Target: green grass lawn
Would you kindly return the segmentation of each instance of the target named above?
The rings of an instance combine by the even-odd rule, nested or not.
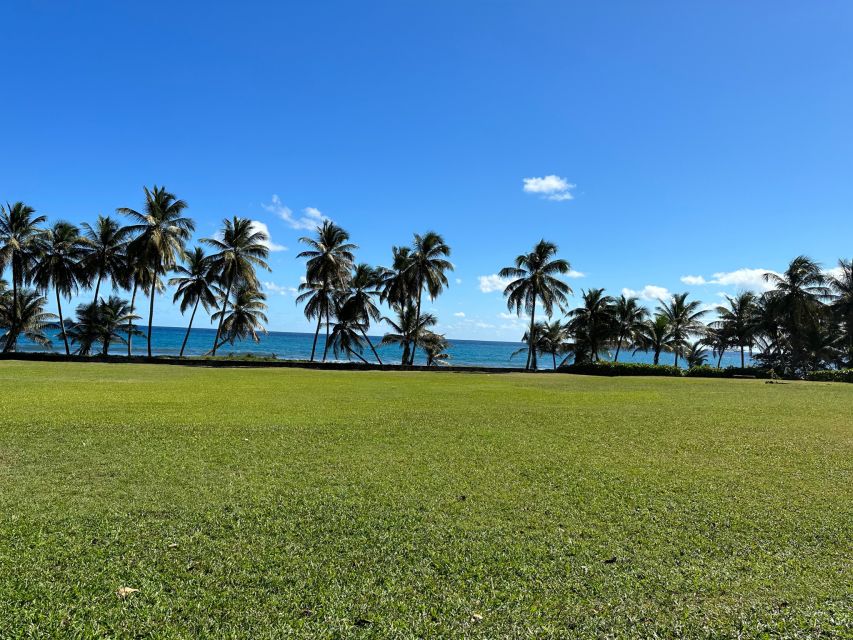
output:
[[[208,369],[145,365],[72,364],[1,362],[0,367],[0,637],[463,637],[672,637],[841,637],[853,634],[853,385],[732,380],[318,371],[291,369]],[[140,589],[123,599],[115,594],[120,587]]]

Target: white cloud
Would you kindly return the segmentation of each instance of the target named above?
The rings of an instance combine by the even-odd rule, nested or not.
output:
[[[261,283],[264,290],[271,293],[282,295],[293,295],[295,296],[298,292],[295,287],[290,287],[279,285],[273,282],[264,281]]]
[[[490,274],[492,275],[480,276],[478,277],[480,290],[484,293],[489,293],[497,291],[503,291],[507,285],[511,280],[506,278],[502,278],[497,274]]]
[[[463,281],[462,280],[461,278],[456,278],[455,281],[457,285],[461,285]]]
[[[734,271],[726,272],[715,272],[709,280],[702,276],[697,276],[689,275],[680,277],[681,282],[690,285],[703,285],[712,284],[735,287],[744,289],[760,291],[766,291],[773,288],[773,284],[766,281],[764,275],[768,273],[777,274],[777,272],[767,269],[757,268],[753,269],[749,268],[743,268]]]
[[[498,315],[500,318],[508,320],[513,320],[517,319],[517,315],[515,314],[510,313],[506,312],[500,312]]]
[[[841,266],[836,266],[836,267],[829,269],[823,271],[824,275],[832,278],[841,279],[844,273]]]
[[[280,245],[273,242],[268,228],[266,224],[262,222],[253,220],[252,223],[252,230],[256,232],[261,232],[266,235],[267,239],[263,244],[267,247],[269,251],[274,252],[283,251],[287,250],[287,246]]]
[[[627,297],[637,297],[646,301],[657,301],[662,300],[667,301],[672,297],[671,294],[667,288],[654,285],[647,285],[639,291],[628,288],[623,288],[621,293]]]
[[[572,269],[566,274],[567,277],[572,278],[581,278],[586,277],[586,274],[582,272]]]
[[[312,230],[326,220],[330,220],[320,210],[314,207],[305,207],[302,211],[302,216],[295,216],[292,210],[282,203],[278,195],[273,194],[271,203],[262,205],[265,210],[278,216],[292,228],[306,230]]]
[[[544,199],[555,201],[565,201],[573,199],[571,192],[576,186],[565,179],[553,174],[542,177],[532,177],[523,179],[523,191],[527,193],[537,194]]]
[[[466,314],[463,312],[457,312],[453,314],[455,317],[464,318]]]

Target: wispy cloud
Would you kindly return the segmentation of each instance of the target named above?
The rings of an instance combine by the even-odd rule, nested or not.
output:
[[[652,301],[656,302],[660,300],[667,301],[672,297],[670,291],[664,287],[653,285],[646,285],[642,290],[635,290],[628,288],[623,288],[621,293],[627,297],[637,297],[645,301]]]
[[[260,221],[252,220],[252,230],[256,232],[261,232],[266,235],[267,239],[263,244],[267,247],[270,252],[275,252],[288,250],[286,246],[278,244],[272,241],[268,226],[264,223]]]
[[[281,295],[291,295],[295,296],[298,292],[295,287],[282,286],[270,281],[263,281],[262,284],[263,289],[268,292]]]
[[[552,174],[542,177],[531,177],[523,179],[523,192],[539,195],[541,198],[554,201],[565,201],[574,199],[571,191],[576,185],[568,182],[565,178]]]
[[[502,278],[497,274],[478,276],[479,286],[482,293],[490,293],[498,291],[502,292],[510,281],[510,279]]]
[[[572,278],[582,278],[586,277],[586,274],[582,272],[572,269],[566,275],[567,277]]]
[[[273,194],[271,203],[261,205],[265,210],[279,217],[293,229],[312,230],[323,222],[330,219],[318,209],[314,207],[306,207],[301,211],[301,215],[295,215],[291,209],[283,204],[278,195]]]
[[[456,317],[461,318],[465,318],[466,314],[465,313],[460,311],[461,312],[455,312],[453,315]]]
[[[725,286],[729,286],[758,291],[766,291],[773,288],[773,284],[766,281],[764,276],[769,273],[778,275],[778,272],[761,268],[744,268],[733,271],[727,272],[716,272],[709,279],[699,275],[687,275],[680,278],[681,282],[691,286],[712,284]]]

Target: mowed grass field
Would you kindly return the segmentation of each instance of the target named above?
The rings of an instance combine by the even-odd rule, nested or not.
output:
[[[849,637],[853,632],[853,385],[660,378],[602,378],[560,375],[346,372],[275,369],[209,369],[143,365],[1,362],[0,367],[0,637],[487,637]],[[139,590],[123,598],[116,594],[122,586]]]

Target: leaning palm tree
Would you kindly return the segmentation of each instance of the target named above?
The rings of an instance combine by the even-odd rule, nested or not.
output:
[[[354,318],[339,315],[336,322],[332,328],[329,340],[335,359],[339,359],[342,354],[348,356],[353,355],[366,364],[369,364],[361,354],[363,347],[363,342],[364,326]]]
[[[707,352],[704,348],[703,341],[695,341],[688,344],[685,353],[685,358],[688,368],[702,367],[706,364],[707,358]]]
[[[757,296],[752,292],[745,291],[737,294],[734,298],[726,296],[727,305],[720,305],[715,309],[720,319],[710,324],[712,328],[721,329],[730,339],[731,345],[739,347],[741,360],[741,368],[745,367],[745,349],[752,346],[757,328]]]
[[[126,257],[125,269],[121,277],[126,279],[132,291],[130,303],[130,314],[135,313],[137,293],[141,290],[144,295],[149,295],[152,288],[159,291],[163,288],[162,279],[155,276],[153,271],[137,256],[131,254]],[[132,340],[135,335],[142,335],[134,327],[131,322],[127,323],[127,338],[125,342],[127,346],[127,356],[132,357]]]
[[[39,249],[39,257],[31,276],[33,282],[41,290],[46,292],[49,288],[54,287],[59,320],[59,326],[67,356],[71,353],[62,311],[61,298],[69,299],[79,288],[80,284],[87,280],[83,264],[86,254],[86,243],[80,235],[78,228],[70,223],[59,221],[41,235],[38,241]]]
[[[592,288],[582,293],[583,305],[570,311],[568,315],[569,319],[567,326],[568,331],[575,336],[576,343],[584,345],[584,352],[588,354],[590,360],[594,362],[599,360],[599,353],[612,339],[618,329],[617,322],[613,307],[614,301],[612,297],[604,295],[604,289]]]
[[[44,330],[54,326],[58,317],[44,310],[47,302],[45,297],[33,289],[20,289],[15,299],[10,293],[0,294],[0,342],[3,346],[3,352],[14,351],[17,347],[17,341],[22,336],[41,346],[49,347],[51,343]]]
[[[445,258],[450,256],[451,250],[439,234],[429,231],[423,235],[415,234],[408,269],[411,274],[411,280],[414,284],[416,297],[415,306],[416,310],[415,323],[418,324],[421,313],[423,292],[425,288],[431,299],[435,299],[448,284],[446,272],[454,270],[453,264]],[[409,364],[413,363],[415,352],[414,347],[411,352]]]
[[[212,321],[219,321],[221,313],[226,316],[222,324],[222,331],[219,346],[228,343],[233,345],[238,340],[250,339],[256,343],[260,341],[260,334],[266,334],[264,324],[269,321],[265,313],[267,307],[265,303],[266,295],[244,282],[238,282],[232,289],[230,309],[226,306],[212,315]]]
[[[674,351],[677,347],[673,338],[670,323],[666,315],[661,314],[657,314],[650,320],[648,320],[642,328],[638,336],[633,353],[637,353],[641,351],[651,351],[653,354],[653,364],[658,366],[661,353],[665,351]]]
[[[426,355],[426,366],[445,366],[449,365],[450,356],[447,352],[450,346],[449,342],[443,334],[439,334],[429,331],[425,331],[421,341],[421,347],[424,351]]]
[[[182,315],[192,306],[192,311],[185,336],[181,346],[179,357],[183,356],[197,310],[200,304],[208,313],[216,304],[216,296],[214,290],[216,279],[212,272],[211,263],[201,247],[196,247],[186,255],[186,266],[179,265],[175,267],[175,271],[178,275],[169,280],[169,285],[178,287],[173,297],[173,302],[180,300],[180,308]]]
[[[146,200],[144,214],[129,208],[118,208],[117,212],[129,217],[133,222],[128,228],[128,234],[135,236],[128,246],[128,252],[133,260],[138,261],[151,272],[151,282],[155,285],[149,287],[150,291],[147,343],[148,358],[152,356],[152,334],[155,294],[159,289],[155,284],[172,269],[185,254],[185,247],[195,226],[192,220],[182,215],[187,206],[186,202],[178,199],[164,188],[155,186],[151,190],[144,188]]]
[[[688,337],[693,334],[701,334],[705,328],[700,319],[707,311],[702,310],[700,301],[687,301],[688,292],[674,294],[668,302],[661,300],[656,312],[667,318],[672,341],[674,345],[674,366],[678,366],[679,353],[687,346]]]
[[[423,314],[416,321],[416,309],[411,305],[406,305],[401,309],[397,309],[397,318],[393,319],[383,316],[383,320],[393,329],[382,337],[381,344],[385,345],[394,344],[401,345],[403,349],[401,365],[411,364],[411,350],[420,343],[427,330],[437,323],[435,316],[429,313]]]
[[[40,225],[46,221],[46,217],[42,215],[36,216],[33,208],[20,201],[13,204],[0,205],[0,275],[8,264],[11,269],[11,315],[8,319],[11,323],[7,336],[16,336],[23,332],[15,327],[19,313],[22,309],[18,299],[20,290],[28,281],[29,275],[36,258],[38,246],[38,239],[42,232]],[[16,342],[7,338],[3,349],[4,353],[13,350]]]
[[[567,296],[572,294],[572,288],[555,276],[568,273],[571,267],[568,261],[556,258],[557,246],[542,239],[534,248],[531,253],[518,255],[513,266],[502,269],[498,275],[502,278],[513,278],[504,291],[508,308],[521,316],[522,310],[530,316],[530,333],[534,332],[536,304],[541,303],[548,318],[552,315],[555,306],[564,311],[567,301]],[[537,366],[536,357],[536,350],[532,341],[528,344],[528,360],[525,368],[535,370]]]
[[[622,295],[614,301],[613,309],[618,329],[616,350],[613,361],[617,363],[623,343],[627,342],[628,345],[633,345],[643,328],[644,323],[648,320],[648,310],[639,304],[637,297]]]
[[[327,303],[313,305],[311,312],[306,305],[305,314],[310,320],[316,317],[318,321],[312,346],[311,361],[314,360],[317,342],[322,321],[325,317],[328,347],[328,334],[334,305],[329,303],[343,287],[349,276],[354,260],[353,252],[358,246],[349,242],[349,234],[342,228],[327,219],[322,225],[317,227],[315,237],[303,237],[298,240],[309,248],[299,253],[296,258],[306,258],[306,285],[315,292],[321,292],[319,297]],[[297,298],[297,302],[313,298],[313,294],[307,297],[308,288],[305,293]],[[328,348],[323,351],[325,361]],[[313,314],[319,310],[318,316]]]
[[[847,366],[853,366],[853,260],[840,259],[838,265],[838,275],[831,277],[829,284],[833,293],[832,302],[832,307],[837,316],[845,337]]]
[[[363,263],[355,266],[349,282],[347,295],[341,306],[340,316],[355,320],[357,326],[362,332],[362,337],[366,340],[379,364],[383,363],[367,333],[370,322],[379,322],[382,314],[373,299],[380,295],[380,271]]]
[[[84,261],[86,273],[95,280],[93,303],[97,302],[99,298],[100,287],[104,279],[109,281],[113,289],[127,286],[126,278],[126,266],[127,260],[126,253],[129,230],[125,227],[121,227],[117,221],[110,217],[99,215],[94,227],[87,223],[82,223],[83,236],[87,244],[87,255]]]
[[[131,332],[137,335],[142,335],[133,325],[134,321],[138,320],[139,316],[131,313],[129,303],[125,300],[113,295],[106,300],[102,299],[98,302],[79,305],[76,311],[76,320],[68,331],[68,335],[77,348],[75,353],[86,356],[91,355],[95,343],[101,343],[101,355],[108,356],[110,347],[113,343],[126,343],[125,333],[127,324],[131,324]]]
[[[259,285],[256,274],[256,268],[270,270],[266,261],[269,251],[267,234],[257,229],[251,220],[234,216],[231,220],[226,219],[222,222],[224,226],[219,237],[202,239],[201,241],[215,249],[216,253],[210,256],[211,271],[223,285],[224,290],[212,355],[215,355],[225,317],[226,306],[230,298],[232,289],[237,282],[258,290]]]
[[[702,344],[711,347],[713,356],[717,359],[717,368],[721,368],[722,358],[733,343],[733,338],[728,327],[726,325],[715,322],[708,327],[702,339]]]

